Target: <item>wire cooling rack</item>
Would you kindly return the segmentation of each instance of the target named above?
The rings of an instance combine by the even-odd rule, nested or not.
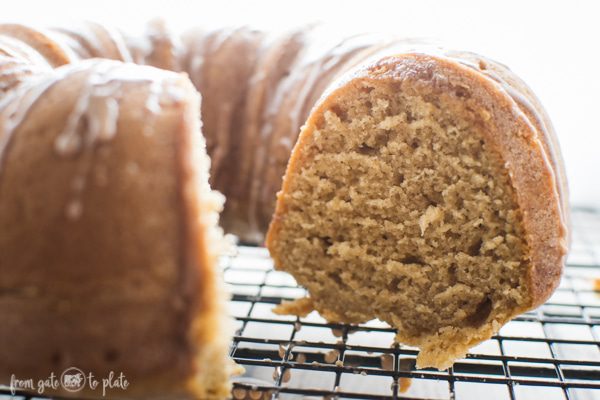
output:
[[[270,310],[282,301],[302,297],[305,293],[288,274],[274,270],[267,252],[262,248],[239,246],[236,255],[221,259],[225,279],[231,291],[230,312],[235,317],[236,329],[230,352],[233,359],[245,368],[245,374],[234,379],[232,396],[235,400],[314,399],[535,399],[600,400],[600,210],[578,208],[573,214],[573,243],[567,267],[559,288],[546,304],[515,319],[502,328],[498,335],[472,349],[471,353],[447,371],[415,370],[416,349],[393,343],[394,331],[378,320],[359,325],[329,324],[314,312],[303,318],[276,315]],[[9,392],[0,388],[0,399],[6,399]],[[26,400],[35,398],[24,396],[15,398]]]
[[[303,319],[272,314],[271,309],[283,300],[301,297],[306,294],[287,273],[274,271],[266,250],[260,248],[240,247],[238,255],[223,260],[225,279],[232,291],[231,312],[236,318],[237,330],[231,350],[232,358],[246,369],[245,374],[234,382],[234,399],[303,399],[307,398],[398,399],[407,398],[430,399],[574,399],[579,400],[600,399],[600,210],[576,209],[573,216],[573,242],[568,264],[560,286],[546,304],[515,319],[501,329],[498,335],[474,348],[466,358],[458,361],[449,371],[415,370],[416,348],[393,344],[394,331],[378,320],[362,325],[327,324],[315,311]]]

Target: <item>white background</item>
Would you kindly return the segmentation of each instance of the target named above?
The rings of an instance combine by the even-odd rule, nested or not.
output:
[[[598,120],[600,116],[600,1],[527,1],[523,0],[483,1],[380,1],[376,0],[348,1],[307,0],[287,1],[207,1],[155,0],[136,1],[116,0],[81,1],[55,0],[47,1],[20,0],[2,2],[2,20],[23,21],[43,25],[53,25],[73,19],[90,19],[109,22],[127,30],[141,30],[144,22],[153,17],[163,16],[174,26],[247,24],[270,29],[281,29],[317,21],[325,22],[333,29],[351,32],[388,31],[403,35],[437,39],[452,47],[479,52],[507,64],[532,87],[548,110],[558,133],[567,167],[573,204],[600,206],[600,131]]]

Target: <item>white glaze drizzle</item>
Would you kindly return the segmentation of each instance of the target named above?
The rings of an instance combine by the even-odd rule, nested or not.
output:
[[[9,57],[39,66],[43,66],[50,67],[50,65],[46,59],[38,52],[29,46],[19,40],[12,38],[12,37],[0,35],[0,47],[5,54]]]
[[[57,73],[53,70],[50,74],[34,76],[27,80],[19,86],[3,96],[0,100],[0,171],[2,167],[3,156],[6,148],[14,131],[23,121],[28,111],[47,90],[59,81],[62,75]]]
[[[163,91],[165,72],[151,67],[141,67],[134,64],[126,64],[118,62],[90,60],[91,71],[87,78],[81,94],[69,116],[64,130],[55,139],[55,151],[61,156],[72,156],[85,149],[92,149],[98,144],[109,141],[117,134],[119,113],[119,102],[124,93],[123,89],[125,84],[138,83],[145,84],[148,88],[146,103],[146,110],[152,115],[160,113],[162,107],[160,99],[164,92],[174,101],[180,101],[182,94],[173,89],[168,91]],[[81,195],[91,168],[91,162],[84,163],[76,178],[80,180],[80,190],[73,190],[73,196],[67,204],[65,211],[67,218],[74,220],[78,219],[83,213],[83,203],[81,199]],[[87,129],[81,133],[79,128],[83,120],[87,120]],[[127,172],[139,167],[131,163],[127,165]],[[146,128],[153,125],[145,124]],[[148,130],[143,134],[149,134]]]
[[[119,113],[119,102],[123,92],[124,85],[130,83],[141,83],[148,86],[146,104],[148,113],[153,114],[161,112],[161,97],[167,92],[165,99],[177,102],[182,100],[184,94],[174,87],[165,92],[163,83],[166,76],[173,76],[158,69],[105,60],[87,60],[76,64],[66,66],[26,79],[21,85],[7,93],[0,100],[0,162],[12,135],[23,122],[31,107],[52,87],[66,78],[78,74],[87,74],[85,81],[78,98],[66,121],[64,129],[54,140],[54,150],[57,155],[71,157],[86,149],[92,149],[97,144],[109,141],[116,135]],[[65,216],[71,220],[79,219],[83,212],[83,203],[80,197],[86,185],[86,178],[91,167],[88,163],[83,163],[75,175],[72,185],[73,196],[69,199],[65,207]],[[87,122],[86,129],[81,130],[83,119]]]
[[[102,26],[114,44],[121,57],[122,61],[130,63],[134,61],[132,55],[127,46],[123,36],[115,27],[109,26],[104,25]]]

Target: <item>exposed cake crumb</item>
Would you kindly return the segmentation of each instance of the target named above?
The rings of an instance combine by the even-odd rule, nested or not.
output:
[[[249,391],[248,396],[249,400],[265,400],[269,398],[270,397],[268,393],[268,392],[263,391],[257,389]]]
[[[238,400],[242,400],[246,399],[247,392],[246,389],[238,387],[234,388],[233,387],[232,394],[234,399]]]
[[[399,390],[402,394],[408,391],[412,383],[412,378],[406,377],[401,377],[399,381]],[[413,363],[414,361],[410,359],[406,358],[400,358],[399,363],[399,370],[407,372],[412,370]]]
[[[380,357],[381,365],[382,369],[390,371],[394,371],[394,356],[390,354],[384,354]]]
[[[306,362],[306,355],[303,353],[299,353],[297,356],[297,363],[302,364]]]
[[[401,377],[400,380],[399,391],[402,393],[406,393],[409,389],[412,383],[412,378],[405,377]]]
[[[339,328],[332,328],[332,334],[336,337],[342,337],[343,335],[343,330]]]
[[[398,389],[400,393],[406,393],[409,389],[411,386],[412,382],[412,378],[402,377],[398,379]],[[393,387],[397,384],[396,383],[392,383],[392,389],[393,391]]]
[[[339,355],[339,351],[335,349],[333,349],[326,353],[325,352],[324,358],[325,362],[329,363],[333,363],[338,359]]]
[[[278,353],[281,358],[284,358],[287,348],[282,344],[279,344],[278,349]]]
[[[302,318],[306,317],[308,314],[314,310],[312,299],[306,297],[291,301],[283,300],[282,303],[273,308],[272,312],[278,315],[295,315]]]
[[[291,376],[292,370],[288,368],[288,369],[285,370],[282,377],[282,382],[285,383],[289,382],[291,380]]]

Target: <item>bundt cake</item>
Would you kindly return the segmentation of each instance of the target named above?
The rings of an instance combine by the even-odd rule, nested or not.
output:
[[[471,54],[427,52],[407,52],[380,58],[353,71],[332,86],[313,109],[292,152],[266,242],[277,268],[291,272],[300,284],[306,287],[311,297],[280,306],[279,312],[304,313],[313,308],[330,321],[359,323],[378,318],[397,329],[397,341],[420,348],[416,366],[445,369],[476,344],[491,337],[500,327],[518,314],[542,304],[558,286],[568,243],[566,191],[564,173],[549,121],[532,93],[503,66]]]
[[[249,29],[192,30],[177,35],[155,20],[143,35],[133,36],[96,23],[47,30],[12,24],[0,25],[0,223],[0,310],[5,317],[0,327],[0,383],[8,384],[12,376],[38,379],[74,366],[100,377],[115,369],[124,372],[130,384],[126,393],[109,392],[106,396],[134,398],[223,398],[229,394],[228,378],[234,367],[227,357],[230,328],[215,260],[224,241],[217,219],[223,196],[227,198],[220,222],[223,229],[250,243],[262,243],[271,221],[267,243],[277,268],[290,272],[309,291],[309,298],[281,306],[278,311],[300,313],[316,308],[327,320],[356,323],[378,318],[398,329],[398,341],[420,347],[419,365],[445,368],[477,342],[487,339],[512,317],[543,302],[558,283],[568,240],[564,171],[549,120],[532,92],[505,67],[469,53],[448,53],[426,44],[364,35],[341,39],[313,28],[276,35]]]

